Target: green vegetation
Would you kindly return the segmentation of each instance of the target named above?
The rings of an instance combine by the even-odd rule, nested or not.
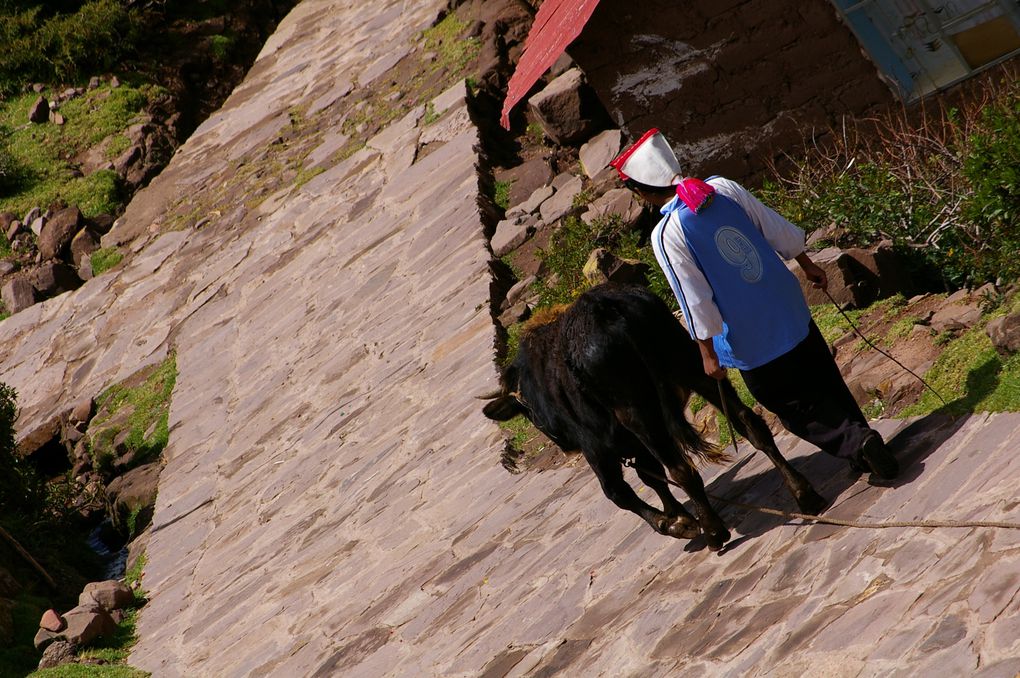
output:
[[[101,665],[67,664],[55,668],[39,670],[30,674],[30,678],[146,678],[152,674],[124,665]]]
[[[422,124],[426,126],[434,124],[442,115],[436,111],[435,106],[433,102],[429,102],[426,106],[422,122]]]
[[[22,0],[9,0],[0,5],[0,42],[4,47],[0,54],[0,95],[18,91],[25,82],[77,82],[96,72],[107,71],[116,65],[138,38],[138,14],[117,0],[91,0],[84,2],[39,3]]]
[[[10,168],[0,184],[0,210],[22,214],[35,206],[46,206],[59,199],[79,206],[85,216],[116,212],[122,206],[124,198],[119,178],[112,170],[101,170],[84,177],[76,177],[69,159],[108,137],[113,137],[106,152],[123,147],[127,139],[121,133],[134,122],[151,99],[165,95],[162,89],[146,86],[134,87],[123,85],[117,88],[102,86],[64,104],[60,110],[67,120],[63,126],[50,123],[27,124],[28,111],[38,95],[30,93],[0,102],[0,146]]]
[[[97,249],[91,256],[91,260],[93,275],[97,276],[109,270],[121,262],[124,256],[122,252],[115,247]]]
[[[513,182],[511,181],[496,181],[494,184],[494,191],[493,200],[496,205],[505,211],[509,207],[510,193]]]
[[[960,109],[921,112],[912,117],[905,113],[862,122],[831,131],[827,143],[817,143],[806,150],[802,159],[785,158],[792,171],[773,170],[772,179],[766,183],[762,198],[789,219],[809,229],[832,225],[832,244],[843,246],[868,245],[887,238],[912,262],[915,269],[935,272],[950,287],[1020,276],[1020,259],[1014,255],[1020,245],[1020,83],[1008,80],[990,88],[986,99]]]
[[[168,443],[168,417],[171,398],[177,375],[175,354],[171,354],[159,365],[125,384],[116,385],[103,392],[96,400],[97,414],[90,425],[90,430],[99,431],[86,439],[96,470],[100,471],[107,470],[115,457],[114,442],[122,432],[128,431],[123,445],[134,452],[130,466],[137,466],[156,459]],[[103,427],[105,422],[118,422],[114,425]]]
[[[210,36],[209,40],[210,44],[210,50],[214,58],[221,61],[227,60],[233,50],[236,40],[232,35],[223,34]]]

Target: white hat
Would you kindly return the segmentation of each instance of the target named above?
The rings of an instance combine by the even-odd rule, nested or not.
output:
[[[635,143],[609,164],[617,170],[622,180],[631,179],[642,184],[658,187],[667,187],[678,183],[682,177],[679,163],[667,140],[658,129],[654,128],[649,130]]]

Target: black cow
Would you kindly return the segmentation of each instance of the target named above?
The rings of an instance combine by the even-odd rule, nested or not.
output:
[[[731,536],[710,505],[702,481],[695,468],[696,461],[721,461],[726,457],[699,435],[682,414],[692,390],[721,410],[719,382],[704,373],[699,348],[658,297],[640,286],[606,283],[583,293],[575,302],[544,322],[532,322],[523,334],[515,360],[502,374],[503,391],[482,410],[488,418],[503,421],[522,413],[565,452],[580,451],[595,472],[607,497],[621,508],[637,513],[657,532],[679,538],[692,538],[702,532],[710,549],[719,551]],[[722,391],[734,428],[773,461],[802,512],[816,514],[827,505],[803,476],[782,457],[765,422],[741,401],[729,381],[722,381]],[[662,499],[663,512],[642,501],[624,479],[621,461],[634,458],[638,475]],[[693,501],[694,517],[670,493],[667,484],[650,473],[662,475],[663,467]]]

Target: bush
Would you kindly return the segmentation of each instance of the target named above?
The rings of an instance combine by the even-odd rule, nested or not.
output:
[[[779,160],[790,168],[782,171],[775,162],[763,190],[763,199],[790,220],[809,230],[828,228],[832,245],[867,246],[888,238],[916,265],[938,273],[949,288],[992,280],[1002,271],[1012,277],[1020,274],[1020,264],[1011,254],[1020,242],[1017,220],[1020,215],[1020,84],[1007,82],[986,87],[984,97],[959,108],[904,111],[831,129],[824,140],[813,140],[796,159],[788,155]]]

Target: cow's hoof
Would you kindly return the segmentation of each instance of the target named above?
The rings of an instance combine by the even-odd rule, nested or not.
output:
[[[830,502],[818,494],[813,489],[797,497],[797,503],[801,512],[806,514],[817,515],[823,512],[830,504]]]
[[[709,550],[716,552],[722,550],[730,538],[730,533],[725,528],[708,533],[704,533],[705,539]]]
[[[693,539],[700,533],[700,529],[696,523],[690,522],[683,517],[678,516],[667,519],[665,534],[680,539]]]

